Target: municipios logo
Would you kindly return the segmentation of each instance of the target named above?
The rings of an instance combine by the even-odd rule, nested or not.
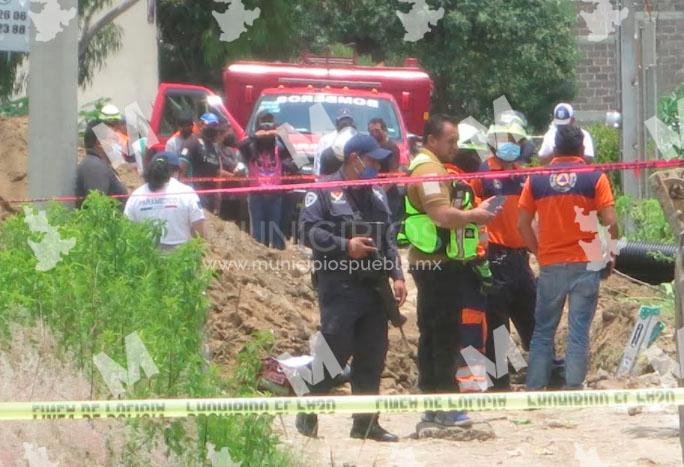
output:
[[[594,10],[590,13],[582,11],[579,14],[584,20],[590,33],[587,39],[592,42],[599,42],[608,38],[629,14],[629,10],[626,6],[620,10],[614,8],[610,0],[578,0],[582,3],[590,3],[595,6]]]
[[[436,10],[431,10],[425,0],[400,0],[401,2],[413,5],[411,9],[407,14],[396,10],[396,14],[399,18],[406,31],[403,41],[410,42],[415,42],[421,40],[428,31],[434,26],[444,17],[445,11],[443,6]]]
[[[228,8],[222,13],[214,10],[212,14],[216,20],[222,32],[220,36],[220,40],[226,42],[231,42],[239,38],[241,34],[247,31],[247,26],[251,26],[255,20],[259,18],[261,11],[258,7],[252,10],[246,10],[241,0],[216,0],[217,3],[221,3],[228,4]]]

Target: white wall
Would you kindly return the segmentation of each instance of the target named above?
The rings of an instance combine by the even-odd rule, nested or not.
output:
[[[101,70],[95,72],[93,76],[92,85],[85,89],[79,88],[78,104],[80,109],[83,104],[101,97],[108,97],[123,111],[125,106],[134,102],[138,103],[144,115],[149,118],[156,93],[159,79],[158,66],[158,49],[156,24],[147,24],[147,0],[139,0],[135,5],[117,19],[115,23],[123,28],[121,50],[108,56],[106,64]]]

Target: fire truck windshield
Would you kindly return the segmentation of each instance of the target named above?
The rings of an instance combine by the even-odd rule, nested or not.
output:
[[[361,132],[367,133],[368,122],[374,118],[382,118],[387,125],[389,138],[399,143],[402,139],[402,132],[396,107],[390,100],[382,98],[371,98],[320,93],[322,94],[291,94],[265,95],[258,101],[248,127],[250,133],[254,132],[256,116],[263,111],[268,111],[272,113],[277,125],[290,124],[298,133],[322,135],[335,130],[335,118],[347,109],[354,120],[356,128]]]

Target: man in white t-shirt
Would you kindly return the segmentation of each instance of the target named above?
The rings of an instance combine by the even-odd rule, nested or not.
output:
[[[134,222],[141,222],[147,220],[162,220],[164,225],[163,232],[160,242],[163,249],[170,249],[189,241],[193,236],[206,237],[204,227],[205,216],[198,196],[193,188],[178,181],[173,175],[177,175],[180,163],[177,153],[164,152],[154,157],[146,170],[145,175],[147,183],[135,190],[126,203],[124,214]]]
[[[547,164],[553,158],[555,151],[555,142],[558,126],[575,124],[574,109],[570,104],[564,103],[559,103],[554,110],[554,119],[548,130],[544,136],[543,142],[538,154],[541,164]],[[588,131],[582,129],[584,137],[583,143],[584,147],[584,158],[587,163],[592,163],[595,158],[593,139]]]

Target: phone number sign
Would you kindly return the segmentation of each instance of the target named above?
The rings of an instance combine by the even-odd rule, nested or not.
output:
[[[30,0],[0,0],[0,51],[28,52],[30,40],[30,21],[29,12]]]

